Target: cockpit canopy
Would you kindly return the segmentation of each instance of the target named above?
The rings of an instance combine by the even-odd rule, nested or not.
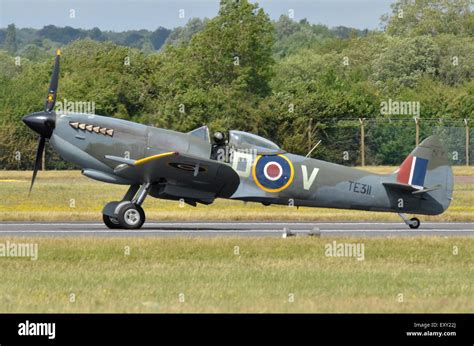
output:
[[[254,151],[258,154],[265,155],[270,155],[281,154],[285,152],[276,144],[269,140],[254,134],[236,130],[230,130],[228,134],[228,140],[224,145],[229,147],[230,150],[241,150],[246,151],[250,150]],[[200,138],[204,143],[208,143],[212,145],[211,156],[216,156],[212,153],[221,147],[223,145],[210,140],[209,131],[208,126],[203,126],[187,133],[193,136]]]
[[[229,146],[237,150],[242,149],[246,150],[251,149],[257,150],[258,153],[265,153],[269,154],[282,153],[284,152],[278,145],[269,140],[254,134],[236,130],[230,130],[229,133]]]
[[[202,126],[187,133],[200,138],[205,141],[210,143],[209,129],[208,128],[206,125]]]

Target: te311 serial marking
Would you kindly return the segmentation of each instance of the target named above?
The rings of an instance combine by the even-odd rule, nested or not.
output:
[[[372,187],[371,185],[349,181],[349,191],[351,191],[355,193],[358,193],[367,195],[371,195],[371,191]]]

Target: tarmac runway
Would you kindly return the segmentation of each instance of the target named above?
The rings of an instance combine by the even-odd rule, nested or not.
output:
[[[400,236],[474,236],[474,222],[423,222],[418,230],[409,229],[404,223],[386,222],[156,222],[150,221],[139,230],[109,230],[102,223],[90,222],[60,222],[56,223],[36,222],[0,222],[0,236],[18,236],[33,237],[37,236],[58,237],[79,236],[122,237],[150,237],[184,236],[191,237],[236,236],[254,236],[259,237],[264,236],[281,237],[285,234],[293,234],[297,236],[306,236],[311,235],[327,237],[344,236],[364,237],[369,236],[393,237]]]

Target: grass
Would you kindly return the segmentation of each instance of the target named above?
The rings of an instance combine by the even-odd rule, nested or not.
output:
[[[474,238],[438,237],[371,239],[297,237],[292,239],[270,238],[177,238],[8,238],[9,242],[38,243],[39,258],[35,261],[25,258],[0,258],[3,278],[0,282],[0,312],[329,312],[474,312],[474,252]],[[351,257],[325,257],[325,246],[334,240],[338,242],[358,242],[364,244],[365,260],[359,261]],[[453,246],[459,247],[459,254],[453,255]],[[131,249],[128,256],[123,252],[127,246]],[[75,295],[75,302],[70,302],[71,293]],[[0,243],[6,242],[7,238],[0,238]],[[236,245],[240,254],[235,256]],[[295,302],[289,302],[291,294]],[[402,293],[404,302],[399,301]]]
[[[97,182],[82,176],[79,171],[53,171],[39,172],[36,184],[31,196],[27,197],[31,172],[26,171],[0,171],[0,221],[99,221],[101,217],[101,210],[106,203],[113,200],[120,200],[128,187]],[[258,203],[244,203],[239,201],[217,200],[213,205],[193,207],[188,205],[180,206],[178,201],[169,201],[147,198],[144,205],[149,220],[279,220],[324,221],[340,220],[353,221],[358,220],[399,221],[399,217],[393,214],[331,209],[301,208],[291,208],[284,206],[264,206]],[[474,184],[464,183],[455,184],[454,200],[447,212],[439,216],[432,217],[424,216],[423,221],[474,221]],[[454,167],[454,175],[474,176],[474,167]],[[395,168],[384,166],[380,167],[364,167],[364,169],[380,173],[392,172]]]
[[[466,237],[368,238],[316,238],[310,237],[282,238],[196,238],[184,237],[162,238],[91,238],[87,237],[41,238],[0,237],[0,242],[38,243],[39,258],[35,261],[25,258],[0,257],[2,279],[0,283],[0,312],[227,312],[474,312],[474,239]],[[76,171],[40,172],[32,197],[28,198],[28,189],[31,172],[0,172],[0,220],[100,220],[102,206],[109,201],[121,198],[127,187],[103,184],[83,177]],[[180,208],[177,202],[148,198],[145,204],[149,219],[170,220],[389,220],[399,221],[398,216],[389,214],[323,209],[281,207],[221,200],[210,206]],[[473,220],[473,184],[457,184],[453,204],[448,212],[439,217],[423,217],[423,220]],[[364,244],[365,260],[359,261],[352,257],[325,257],[325,246],[333,241]],[[474,176],[474,168],[455,168],[455,174]],[[393,172],[393,167],[368,168],[378,172]],[[453,247],[460,249],[458,255],[453,254]],[[234,254],[237,245],[240,255]],[[124,254],[127,246],[131,254]],[[69,301],[72,293],[76,301]],[[295,302],[288,301],[291,294]]]

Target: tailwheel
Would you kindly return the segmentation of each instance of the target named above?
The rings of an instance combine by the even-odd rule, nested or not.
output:
[[[415,217],[408,219],[408,217],[404,214],[403,213],[399,213],[399,215],[402,219],[406,225],[407,225],[412,229],[418,229],[421,223],[419,219]]]
[[[108,216],[108,215],[103,214],[103,221],[106,226],[110,229],[117,229],[121,228],[117,218]]]
[[[117,219],[119,224],[121,228],[128,229],[137,229],[141,228],[145,221],[145,214],[143,210],[140,205],[136,204],[130,202],[121,206],[117,214]]]
[[[410,223],[408,224],[411,229],[418,229],[420,225],[420,220],[418,218],[414,217],[410,219]]]

